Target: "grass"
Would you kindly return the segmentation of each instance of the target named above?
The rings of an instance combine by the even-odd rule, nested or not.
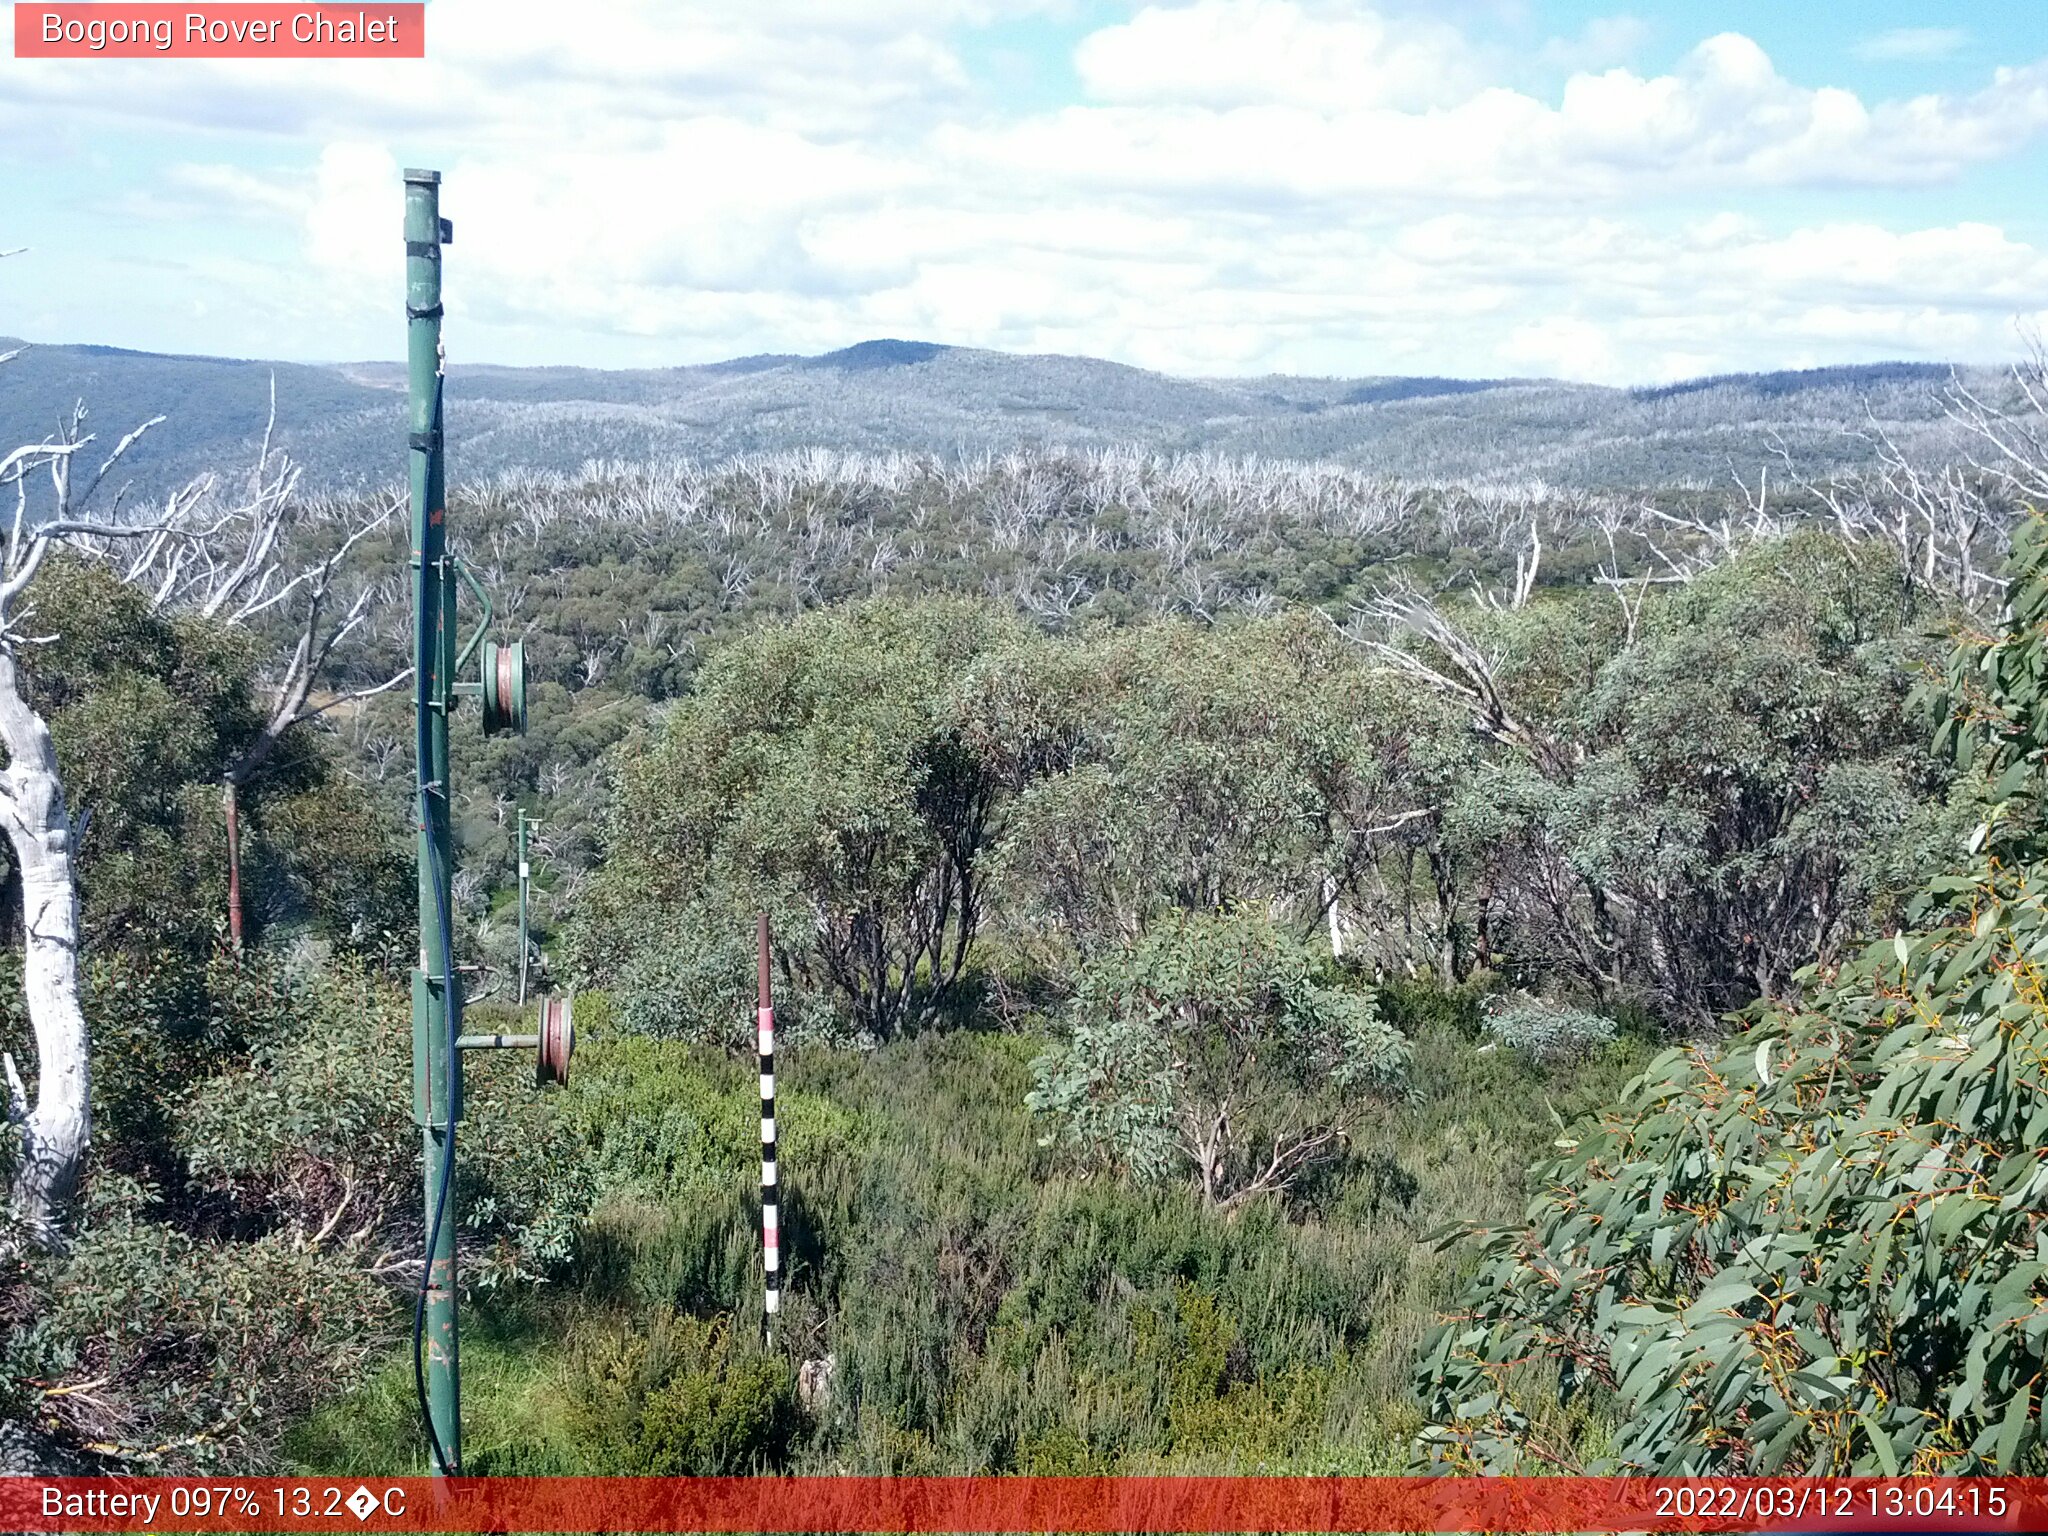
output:
[[[1037,1038],[956,1030],[864,1052],[789,1052],[778,1079],[788,1294],[772,1346],[761,1342],[756,1101],[752,1062],[670,1042],[613,1038],[590,1042],[558,1107],[582,1128],[601,1192],[572,1269],[551,1287],[482,1299],[467,1312],[462,1353],[466,1455],[477,1472],[742,1471],[757,1468],[882,1473],[1233,1471],[1360,1473],[1401,1470],[1420,1419],[1408,1382],[1415,1350],[1450,1295],[1462,1258],[1427,1241],[1447,1224],[1513,1217],[1524,1202],[1523,1171],[1557,1135],[1552,1110],[1569,1120],[1615,1090],[1642,1048],[1627,1039],[1581,1068],[1547,1073],[1501,1052],[1481,1053],[1469,1010],[1396,995],[1389,1000],[1415,1039],[1411,1098],[1385,1106],[1358,1130],[1345,1157],[1292,1199],[1216,1216],[1187,1189],[1142,1189],[1076,1175],[1043,1146],[1022,1104]],[[295,1431],[290,1454],[307,1473],[401,1472],[420,1468],[409,1352]],[[800,1404],[794,1386],[803,1363],[831,1356],[837,1376],[829,1401]]]

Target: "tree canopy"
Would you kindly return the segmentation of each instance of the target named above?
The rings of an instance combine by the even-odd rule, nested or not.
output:
[[[2016,538],[2009,609],[2000,632],[1966,638],[1930,698],[1941,710],[1939,741],[1971,775],[1982,817],[1962,867],[1928,881],[1899,930],[1858,949],[1837,969],[1806,971],[1807,1000],[1758,1004],[1725,1042],[1660,1054],[1597,1122],[1567,1130],[1522,1224],[1483,1232],[1477,1273],[1459,1309],[1426,1348],[1421,1378],[1433,1421],[1424,1441],[1436,1461],[1495,1472],[1533,1463],[1666,1473],[1944,1473],[2030,1470],[2042,1465],[2041,1360],[2048,1337],[2048,1173],[2042,1149],[2048,1136],[2047,871],[2040,815],[2048,724],[2048,539],[2037,521]],[[1575,1436],[1560,1406],[1583,1394],[1611,1438]]]

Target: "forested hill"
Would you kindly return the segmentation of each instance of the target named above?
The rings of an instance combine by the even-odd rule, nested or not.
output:
[[[1861,432],[1875,422],[1916,448],[1932,433],[1946,366],[1905,363],[1735,376],[1630,391],[1541,380],[1463,380],[1433,377],[1185,379],[1089,358],[1015,354],[882,339],[815,357],[765,356],[651,371],[454,366],[449,383],[453,470],[465,480],[513,469],[573,471],[592,459],[639,462],[814,447],[970,454],[1030,446],[1111,444],[1328,461],[1403,479],[1542,479],[1554,484],[1607,488],[1726,481],[1731,465],[1750,468],[1774,433],[1812,471],[1865,460],[1872,450]],[[398,363],[307,365],[154,354],[100,346],[33,346],[0,374],[0,440],[37,441],[54,428],[53,411],[82,399],[104,439],[156,415],[167,418],[127,464],[138,495],[158,494],[200,472],[243,463],[263,425],[274,372],[281,441],[305,467],[312,489],[385,482],[397,473],[405,374]]]

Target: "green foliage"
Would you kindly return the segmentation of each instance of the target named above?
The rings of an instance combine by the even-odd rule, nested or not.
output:
[[[1478,893],[1491,947],[1526,965],[1536,961],[1606,1003],[1647,996],[1669,1016],[1700,1026],[1759,995],[1787,996],[1803,966],[1839,963],[1871,925],[1896,921],[1901,902],[1933,873],[1966,822],[1906,705],[1918,670],[1936,656],[1917,594],[1885,551],[1809,530],[1751,550],[1644,607],[1635,635],[1625,634],[1609,597],[1577,594],[1473,622],[1497,654],[1509,706],[1533,738],[1457,779],[1446,830],[1462,878]]]
[[[589,1148],[586,1162],[604,1195],[626,1193],[684,1210],[734,1187],[758,1186],[759,1089],[752,1071],[711,1051],[677,1047],[669,1042],[629,1037],[593,1040],[577,1050],[575,1091],[560,1097],[558,1112]],[[778,1130],[784,1150],[795,1159],[815,1159],[867,1134],[863,1121],[803,1087],[799,1081],[778,1085],[778,1105],[789,1125]]]
[[[6,1279],[15,1298],[41,1298],[0,1351],[0,1363],[18,1409],[90,1446],[117,1453],[145,1468],[165,1470],[217,1466],[238,1470],[269,1461],[284,1424],[317,1406],[334,1383],[352,1380],[392,1336],[392,1315],[373,1279],[280,1231],[243,1243],[206,1243],[158,1217],[155,1192],[114,1176],[94,1180],[86,1209],[67,1253],[32,1257]]]
[[[1929,653],[1918,596],[1885,554],[1810,531],[1763,547],[1645,603],[1631,623],[1606,594],[1546,596],[1525,609],[1467,615],[1515,723],[1476,740],[1469,720],[1310,613],[1206,626],[1171,621],[1030,637],[990,607],[883,599],[755,632],[706,668],[653,751],[627,764],[611,830],[614,852],[575,925],[582,968],[614,986],[627,1027],[688,1039],[744,1041],[750,916],[764,905],[777,914],[782,996],[793,1024],[964,1015],[982,987],[995,989],[1008,1016],[1059,1005],[1092,953],[1136,941],[1160,915],[1261,903],[1302,934],[1327,925],[1333,946],[1386,973],[1426,967],[1444,985],[1477,972],[1590,997],[1606,1012],[1641,1005],[1694,1029],[1759,994],[1788,995],[1803,965],[1837,963],[1870,924],[1891,921],[1968,814],[1907,716],[1914,669]]]
[[[1502,1350],[1467,1328],[1431,1381],[1501,1377],[1500,1397],[1438,1433],[1445,1455],[1574,1454],[1606,1435],[1622,1461],[1651,1444],[1778,1446],[1747,1380],[1697,1407],[1704,1356],[1793,1350],[1790,1464],[1855,1465],[1855,1425],[1933,1464],[1962,1441],[1914,1440],[1937,1404],[1984,1461],[1982,1404],[2020,1395],[1997,1434],[2029,1435],[2032,1311],[2024,1222],[1900,1193],[1934,1150],[2003,1202],[2028,1186],[1998,1094],[2033,1090],[2010,1062],[1967,1068],[1989,1040],[1949,971],[1982,938],[2008,971],[2034,939],[2016,793],[1985,838],[1996,878],[1951,897],[2004,904],[1986,934],[1930,935],[1911,979],[1971,1054],[1901,1085],[1941,1125],[1981,1118],[1995,1147],[1807,1132],[1802,1114],[1837,1100],[1849,1120],[1927,1044],[1832,1046],[1858,995],[1878,1035],[1906,1020],[1880,971],[1801,976],[1892,916],[1967,808],[1901,722],[1921,621],[1895,568],[1824,538],[1795,539],[1647,601],[1632,632],[1607,594],[1479,618],[1519,719],[1557,748],[1535,759],[1390,679],[1319,615],[1210,622],[1279,599],[1343,609],[1395,558],[1445,589],[1501,570],[1456,492],[1388,504],[1355,477],[1030,457],[960,473],[927,464],[628,473],[475,489],[462,513],[533,589],[536,731],[517,740],[460,739],[465,950],[503,964],[512,805],[543,810],[539,926],[560,921],[590,860],[607,756],[621,771],[607,854],[574,922],[578,967],[609,985],[569,1091],[534,1097],[523,1060],[472,1060],[463,1185],[465,1272],[485,1320],[537,1315],[536,1338],[486,1338],[477,1390],[536,1436],[480,1443],[490,1471],[1381,1469],[1420,1425],[1401,1375],[1464,1255],[1417,1247],[1445,1219],[1504,1220],[1550,1121],[1610,1103],[1633,1037],[1588,1052],[1586,1020],[1499,1014],[1543,1070],[1478,1045],[1486,988],[1564,978],[1616,1016],[1683,1016],[1836,983],[1779,1016],[1766,1086],[1752,1054],[1659,1062],[1617,1113],[1675,1116],[1557,1174],[1568,1236],[1609,1237],[1684,1200],[1712,1218],[1609,1256],[1610,1307],[1553,1350],[1584,1248],[1490,1250]],[[299,945],[291,971],[260,943],[239,966],[211,953],[220,894],[218,763],[252,722],[250,655],[214,631],[159,620],[81,567],[66,603],[90,617],[33,666],[94,819],[85,848],[103,1171],[147,1175],[167,1192],[151,1205],[109,1179],[76,1253],[8,1276],[10,1405],[165,1462],[275,1457],[275,1417],[306,1410],[305,1382],[345,1391],[404,1322],[388,1288],[419,1227],[400,997]],[[400,772],[372,818],[320,733],[305,732],[248,794],[250,912],[278,950],[304,927],[368,955],[410,923]],[[776,917],[790,1305],[774,1351],[759,1350],[753,1078],[717,1052],[750,1037],[754,912]],[[345,1454],[400,1465],[414,1440],[408,1373],[391,1368],[351,1405]],[[1856,1241],[1905,1243],[1920,1214],[1945,1230],[1938,1275],[1866,1252],[1890,1321],[1848,1305]],[[1915,1213],[1841,1240],[1822,1147],[1850,1147],[1874,1197]],[[1973,657],[1983,730],[2013,732],[2035,655]],[[978,1018],[983,985],[1005,987],[1011,1025],[1065,1017],[1064,1038],[946,1034],[922,1026]],[[272,1337],[249,1294],[310,1320],[277,1374],[240,1353]],[[351,714],[357,777],[376,783],[396,694]],[[829,1351],[841,1386],[814,1418],[794,1411],[795,1365]],[[1012,591],[1052,636],[981,600],[858,599],[886,578],[900,593]],[[1702,1308],[1726,1273],[1754,1288],[1727,1316],[1757,1342],[1730,1350]],[[1512,1406],[1546,1387],[1530,1341],[1570,1364],[1567,1407]],[[1554,541],[1551,570],[1590,564],[1583,527]],[[1962,1351],[1967,1394],[1919,1384]],[[1952,1313],[1984,1323],[1966,1347],[1927,1320]],[[1876,1341],[1860,1361],[1830,1334],[1852,1324]],[[1107,628],[1191,605],[1203,619]],[[103,1288],[124,1317],[58,1291]],[[1764,1337],[1768,1295],[1794,1343]],[[1342,965],[1302,947],[1326,926]],[[812,1051],[854,1033],[873,1051]]]
[[[1236,903],[1276,901],[1317,917],[1336,891],[1360,880],[1373,850],[1357,828],[1398,816],[1429,793],[1421,763],[1456,726],[1445,712],[1370,670],[1330,623],[1299,614],[1216,629],[1169,622],[1038,643],[988,679],[974,725],[977,750],[1001,764],[1017,799],[1005,812],[990,881],[1008,938],[1021,947],[1038,946],[1054,967],[1101,946],[1132,942],[1160,913],[1216,911]]]
[[[1970,843],[1972,853],[1992,852],[2010,863],[2039,863],[2048,852],[2043,831],[2048,823],[2048,698],[2041,670],[2042,629],[2048,622],[2048,522],[2037,514],[2014,529],[2007,608],[2002,634],[1966,629],[1941,681],[1924,687],[1921,701],[1937,715],[1936,750],[1951,755],[1982,789],[1983,824]]]
[[[1261,917],[1232,913],[1162,919],[1132,948],[1108,957],[1085,973],[1071,1011],[1071,1036],[1036,1061],[1030,1108],[1054,1120],[1056,1138],[1091,1162],[1156,1180],[1191,1168],[1195,1185],[1210,1202],[1228,1206],[1260,1193],[1283,1191],[1316,1161],[1339,1151],[1368,1091],[1398,1082],[1406,1063],[1406,1041],[1378,1018],[1369,994],[1320,984],[1312,977],[1307,953]]]
[[[82,1221],[67,1251],[7,1260],[0,1287],[14,1329],[0,1367],[0,1395],[11,1410],[150,1469],[261,1464],[274,1455],[280,1420],[306,1412],[322,1382],[349,1381],[389,1338],[387,1290],[370,1275],[393,1217],[395,1139],[348,1094],[354,1055],[373,1063],[379,1053],[366,1019],[343,1046],[331,1026],[347,979],[288,973],[259,948],[238,962],[221,947],[227,885],[221,775],[259,731],[257,650],[246,636],[203,621],[162,616],[103,564],[56,557],[40,572],[34,594],[53,638],[22,653],[24,691],[48,721],[78,835],[82,1001],[92,1040],[94,1144]],[[372,952],[406,883],[380,825],[317,731],[298,731],[243,794],[245,908],[251,941],[297,933]],[[20,987],[20,883],[7,856],[0,919],[0,1045],[32,1075],[37,1065]],[[307,1071],[293,1038],[329,1052],[322,1071]]]
[[[1583,1058],[1612,1042],[1617,1032],[1614,1020],[1590,1011],[1523,995],[1495,1000],[1485,1011],[1485,1031],[1502,1046],[1522,1052],[1539,1062],[1552,1063]]]
[[[2048,547],[2036,524],[2016,544],[2011,612],[2003,636],[1967,641],[1951,663],[1948,691],[1957,708],[1942,736],[1987,787],[1990,809],[1964,870],[1929,882],[1907,927],[1859,952],[1803,1005],[1759,1005],[1725,1045],[1661,1054],[1598,1121],[1566,1134],[1522,1225],[1485,1231],[1469,1293],[1426,1350],[1421,1376],[1433,1421],[1423,1443],[1438,1462],[1497,1471],[1532,1461],[1671,1473],[2015,1472],[2043,1466],[2038,1365],[2048,1334],[2048,1181],[2041,1177],[2048,1014],[2041,955],[2048,950],[2048,905],[2032,809],[2041,786],[2042,678],[2048,667]],[[1583,1394],[1612,1441],[1590,1456],[1557,1407]]]
[[[24,656],[24,691],[50,725],[68,802],[75,815],[89,815],[80,845],[82,940],[87,953],[142,952],[164,945],[203,955],[226,902],[225,836],[217,777],[237,742],[259,728],[251,689],[253,660],[240,636],[156,615],[143,595],[100,564],[60,558],[39,575],[35,601],[43,611],[64,614],[49,645],[29,648]],[[5,923],[19,929],[19,895],[10,889]]]
[[[174,1137],[196,1186],[231,1200],[246,1220],[263,1220],[309,1243],[331,1243],[350,1262],[368,1263],[417,1221],[419,1136],[411,1111],[411,1056],[392,1047],[409,1038],[409,998],[369,977],[324,972],[297,976],[273,993],[274,1009],[254,1030],[244,1059],[197,1085],[179,1114]],[[575,1156],[581,1142],[550,1096],[533,1091],[530,1062],[474,1052],[466,1062],[459,1205],[465,1230],[464,1283],[483,1290],[513,1279],[544,1279],[568,1258],[593,1188],[592,1174]]]
[[[597,1330],[572,1341],[568,1366],[571,1427],[596,1462],[624,1475],[661,1476],[735,1475],[781,1469],[799,1427],[793,1375],[786,1361],[740,1345],[729,1317],[705,1321],[659,1313],[628,1330]]]
[[[99,564],[56,558],[37,576],[36,600],[41,612],[64,615],[49,643],[23,652],[24,690],[49,723],[70,808],[84,820],[79,855],[83,952],[104,961],[122,955],[146,965],[167,951],[203,959],[225,918],[227,867],[221,777],[262,727],[257,705],[258,655],[249,635],[197,620],[155,614],[145,595]],[[333,937],[371,948],[408,899],[409,885],[390,845],[396,825],[382,822],[359,791],[342,779],[317,731],[295,732],[241,796],[246,848],[243,878],[252,939],[269,923],[311,920]],[[0,930],[19,936],[19,896],[8,854],[8,888],[0,893]]]
[[[792,1472],[1394,1472],[1418,1423],[1406,1377],[1425,1319],[1448,1298],[1457,1261],[1424,1245],[1422,1235],[1456,1216],[1508,1217],[1525,1197],[1519,1169],[1555,1134],[1544,1103],[1511,1060],[1477,1053],[1458,1027],[1423,1024],[1412,1045],[1411,1094],[1360,1121],[1347,1148],[1301,1183],[1289,1203],[1251,1200],[1223,1219],[1191,1189],[1078,1176],[1037,1140],[1023,1101],[1043,1038],[988,1032],[927,1032],[864,1052],[802,1047],[779,1065],[784,1246],[790,1273],[772,1359],[788,1371],[830,1355],[838,1367],[831,1397],[800,1418],[783,1467]],[[761,1315],[753,1082],[748,1062],[670,1040],[597,1041],[558,1101],[598,1142],[604,1187],[569,1285],[536,1301],[502,1292],[466,1316],[478,1339],[478,1378],[465,1371],[474,1443],[492,1471],[618,1472],[640,1419],[602,1430],[576,1406],[591,1377],[578,1362],[642,1356],[636,1338],[665,1329],[729,1329],[725,1374],[752,1359]],[[370,1471],[418,1464],[404,1361],[322,1414],[302,1452],[308,1469]],[[1545,1089],[1566,1116],[1611,1099],[1627,1066],[1607,1058],[1552,1073]]]
[[[238,962],[217,960],[205,982],[214,1017],[206,1042],[211,1071],[173,1076],[153,1108],[175,1183],[161,1190],[99,1166],[90,1183],[86,1215],[69,1251],[12,1263],[0,1278],[0,1299],[27,1323],[0,1357],[0,1394],[12,1408],[146,1467],[244,1469],[274,1464],[284,1427],[359,1378],[401,1330],[404,1314],[393,1291],[419,1241],[419,1135],[411,1117],[406,999],[390,986],[358,973],[280,970],[253,951]],[[558,1274],[570,1257],[594,1187],[577,1126],[533,1090],[528,1062],[471,1062],[460,1182],[464,1281],[472,1296]],[[134,1154],[116,1145],[113,1167]]]
[[[981,861],[995,785],[962,738],[961,679],[983,656],[1015,639],[1019,627],[992,608],[976,604],[873,602],[758,632],[720,654],[670,715],[660,747],[627,767],[611,826],[612,857],[579,917],[577,951],[586,972],[616,976],[626,1019],[660,1017],[660,1005],[631,996],[667,984],[674,969],[630,971],[633,950],[710,940],[703,960],[691,962],[687,996],[716,1004],[693,1032],[715,1038],[751,1011],[751,947],[724,934],[751,935],[757,906],[783,914],[778,963],[806,997],[830,998],[857,1029],[880,1039],[936,1017],[955,997],[981,911]]]
[[[264,1212],[302,1240],[323,1229],[325,1238],[364,1227],[377,1233],[417,1197],[418,1138],[407,1114],[410,1060],[388,1045],[406,1039],[397,998],[362,978],[276,976],[266,990],[269,1007],[245,1027],[248,1043],[245,1059],[195,1085],[176,1120],[176,1142],[195,1185],[231,1200],[245,1212]]]

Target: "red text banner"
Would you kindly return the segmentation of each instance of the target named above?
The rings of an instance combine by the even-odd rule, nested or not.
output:
[[[606,1478],[56,1479],[0,1478],[0,1530],[23,1532],[906,1532],[1361,1532],[1384,1531],[2011,1532],[2048,1530],[2048,1479],[1735,1479],[1158,1477],[1106,1478]]]
[[[424,58],[426,6],[422,3],[330,5],[253,3],[249,0],[183,5],[151,3],[123,4],[102,0],[98,3],[13,4],[14,53],[19,58]]]

